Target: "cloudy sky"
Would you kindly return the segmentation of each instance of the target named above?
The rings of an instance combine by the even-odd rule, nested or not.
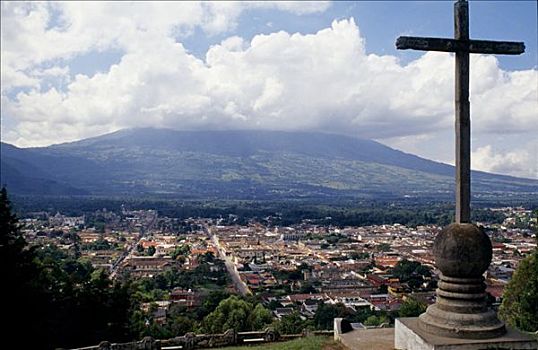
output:
[[[252,129],[321,131],[374,139],[395,148],[431,159],[453,164],[453,132],[454,60],[452,54],[397,51],[393,45],[398,35],[453,37],[453,2],[214,2],[75,2],[31,3],[2,1],[1,8],[1,140],[22,147],[41,146],[81,139],[131,127],[166,127],[178,129]],[[525,41],[526,53],[520,56],[471,55],[471,92],[473,168],[498,173],[538,178],[538,127],[537,6],[535,1],[470,1],[471,38]]]

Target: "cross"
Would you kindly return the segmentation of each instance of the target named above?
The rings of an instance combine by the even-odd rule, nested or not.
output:
[[[456,223],[470,223],[470,115],[469,92],[469,53],[518,55],[524,52],[525,47],[523,42],[512,42],[477,40],[469,40],[469,25],[468,4],[467,0],[457,0],[454,4],[454,39],[421,37],[400,36],[396,42],[397,49],[409,49],[429,51],[455,52],[456,59],[455,70],[455,99],[456,161]]]

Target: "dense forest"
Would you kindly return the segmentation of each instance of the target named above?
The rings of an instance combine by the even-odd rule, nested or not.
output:
[[[234,224],[244,224],[253,219],[269,225],[292,225],[308,220],[317,225],[350,226],[360,226],[398,223],[409,226],[425,225],[429,224],[446,225],[453,221],[454,205],[440,202],[402,201],[397,202],[387,201],[355,201],[343,200],[339,202],[329,203],[306,201],[224,201],[185,201],[142,198],[58,197],[25,197],[15,196],[14,201],[14,209],[20,217],[32,212],[48,211],[50,213],[60,212],[69,216],[77,216],[105,208],[110,211],[119,212],[122,207],[133,209],[155,209],[162,216],[184,219],[191,217],[222,218],[228,220],[232,214]],[[504,218],[503,214],[489,210],[488,205],[476,204],[473,209],[473,221],[495,223],[501,223]],[[531,209],[538,208],[530,205]]]

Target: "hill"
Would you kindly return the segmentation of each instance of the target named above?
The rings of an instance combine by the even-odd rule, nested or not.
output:
[[[22,149],[3,143],[1,148],[2,162],[2,182],[7,184],[14,193],[33,194],[151,195],[156,195],[187,198],[228,199],[348,198],[363,198],[433,196],[452,196],[454,170],[452,166],[428,160],[396,150],[373,141],[338,135],[318,133],[263,131],[179,131],[167,129],[144,128],[123,130],[98,137],[46,147]],[[506,194],[538,192],[538,181],[478,172],[472,172],[473,194]]]

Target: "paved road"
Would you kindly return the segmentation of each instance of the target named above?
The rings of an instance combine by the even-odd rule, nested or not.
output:
[[[138,240],[131,245],[128,250],[124,251],[120,257],[116,260],[111,269],[110,278],[113,279],[115,278],[120,267],[122,262],[126,259],[131,257],[132,254],[136,248],[140,241],[153,227],[157,221],[157,212],[151,219],[151,220],[146,227],[142,227]],[[129,225],[128,228],[129,235],[133,234]]]
[[[128,250],[124,251],[120,257],[118,258],[112,267],[110,275],[110,278],[113,279],[115,278],[120,267],[122,262],[127,258],[131,256],[136,247],[140,241],[140,239],[139,239],[131,245]]]
[[[218,239],[217,235],[212,234],[210,233],[213,242],[217,248],[219,253],[219,257],[224,261],[227,270],[231,277],[233,282],[236,289],[242,296],[251,295],[252,293],[248,287],[240,278],[240,276],[235,266],[231,260],[230,257],[226,256]]]

